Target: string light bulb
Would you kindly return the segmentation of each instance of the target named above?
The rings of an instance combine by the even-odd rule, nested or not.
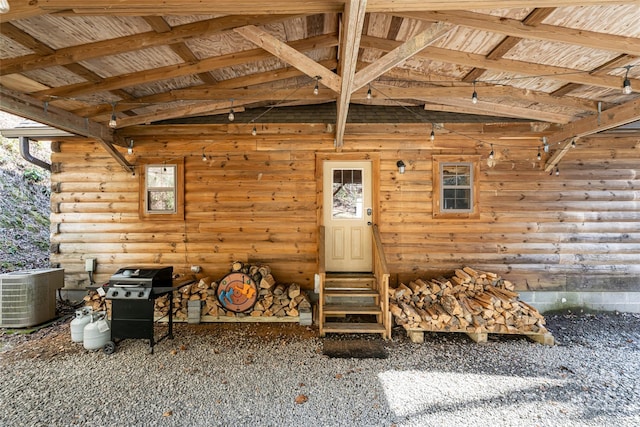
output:
[[[548,153],[549,151],[549,147],[546,136],[542,138],[543,142],[544,150],[545,153]]]
[[[571,142],[571,148],[576,148],[576,140],[574,137]]]
[[[541,155],[540,148],[539,146],[537,156],[537,160],[541,160],[542,156]]]
[[[203,162],[206,162],[208,160],[204,150],[204,146],[203,148],[202,159]]]
[[[491,150],[489,154],[489,159],[494,159],[494,155],[493,144],[491,144]]]
[[[434,141],[435,139],[435,128],[433,124],[432,123],[432,127],[430,135],[430,141]]]
[[[372,92],[371,85],[369,82],[368,92],[367,90],[366,98],[369,100],[371,100],[372,96]]]
[[[131,155],[132,155],[134,151],[133,149],[134,141],[135,140],[131,139],[128,146],[127,151],[128,154]]]
[[[313,90],[313,94],[317,96],[319,93],[319,83],[320,77],[318,76],[315,77],[316,80],[315,85]]]
[[[556,166],[555,173],[556,176],[559,176],[560,174],[559,168],[560,167]]]
[[[228,120],[231,122],[235,120],[235,116],[233,106],[233,98],[229,101],[231,101],[230,111],[228,116]]]
[[[255,125],[254,125],[251,131],[252,136],[256,136],[257,134],[257,129]]]
[[[116,103],[112,103],[112,112],[111,117],[109,121],[108,125],[111,129],[115,129],[117,126],[116,116],[115,109]]]
[[[473,104],[477,104],[478,100],[478,96],[476,90],[476,81],[474,81],[473,84],[473,93],[471,99],[471,100]]]
[[[629,65],[625,67],[626,69],[625,78],[623,82],[622,94],[629,95],[632,93],[632,89],[630,80],[628,76],[631,66]]]

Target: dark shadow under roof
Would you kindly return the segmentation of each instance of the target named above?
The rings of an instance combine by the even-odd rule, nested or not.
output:
[[[379,106],[356,104],[350,104],[347,123],[495,123],[536,122],[534,120],[487,116],[442,112],[428,111],[421,107]],[[242,123],[335,123],[337,111],[335,103],[287,107],[267,107],[248,109],[243,112],[235,112],[235,122]],[[227,114],[216,115],[166,120],[154,123],[157,124],[229,124]]]

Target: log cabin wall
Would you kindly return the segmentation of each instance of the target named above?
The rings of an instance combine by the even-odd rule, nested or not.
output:
[[[538,143],[484,134],[481,141],[453,133],[440,135],[431,143],[424,125],[348,125],[343,153],[371,154],[380,157],[378,224],[394,281],[444,274],[464,265],[496,272],[515,282],[517,290],[640,290],[640,139],[636,136],[597,136],[581,139],[559,164],[560,176],[542,171],[547,154],[537,161]],[[278,282],[296,282],[312,291],[317,265],[318,217],[316,155],[334,153],[332,133],[322,125],[269,124],[259,129],[258,137],[227,125],[153,127],[130,136],[135,139],[134,154],[126,157],[134,164],[144,157],[185,158],[185,221],[141,221],[138,216],[138,177],[124,171],[98,143],[81,139],[64,139],[54,144],[52,184],[52,261],[65,268],[67,289],[87,286],[84,258],[97,258],[96,282],[106,281],[117,268],[127,265],[148,264],[173,265],[175,271],[188,275],[191,264],[203,267],[203,274],[218,279],[228,272],[232,260],[269,264]],[[432,156],[438,154],[481,155],[480,218],[469,220],[432,218]],[[495,142],[495,167],[487,165],[488,142]],[[402,159],[407,166],[405,174],[399,174],[395,163]],[[516,136],[516,127],[505,134]]]

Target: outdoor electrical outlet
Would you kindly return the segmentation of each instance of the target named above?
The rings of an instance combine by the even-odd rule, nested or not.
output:
[[[192,265],[191,268],[191,272],[195,273],[199,273],[201,271],[201,267],[197,265]]]
[[[85,259],[85,271],[88,272],[94,272],[96,267],[96,259],[92,258],[89,258]]]

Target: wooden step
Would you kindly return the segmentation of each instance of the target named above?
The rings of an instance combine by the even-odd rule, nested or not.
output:
[[[369,288],[360,288],[356,289],[325,289],[324,294],[325,297],[372,297],[374,298],[379,297],[379,293],[376,291]]]
[[[373,305],[359,305],[337,304],[325,304],[323,309],[323,313],[325,316],[338,315],[358,314],[362,315],[367,314],[372,314],[374,315],[381,314],[381,310],[379,306]]]
[[[383,325],[376,323],[355,323],[333,322],[325,322],[323,328],[323,333],[379,333],[384,334],[385,330]]]
[[[371,274],[359,275],[347,274],[335,275],[326,276],[324,283],[324,290],[345,290],[349,289],[352,290],[371,289],[376,279]]]

